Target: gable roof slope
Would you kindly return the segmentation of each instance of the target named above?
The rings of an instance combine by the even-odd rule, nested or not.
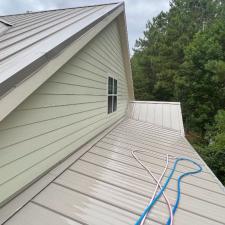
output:
[[[47,62],[53,58],[67,46],[80,37],[87,31],[114,11],[119,7],[123,7],[123,3],[115,3],[64,9],[46,11],[5,16],[0,16],[0,20],[3,20],[12,25],[8,30],[0,35],[0,69],[1,73],[0,78],[0,96],[4,95],[7,92]]]

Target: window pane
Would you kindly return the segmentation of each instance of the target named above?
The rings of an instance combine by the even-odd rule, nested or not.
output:
[[[108,94],[113,94],[113,78],[109,77],[108,80]]]
[[[113,96],[113,111],[114,113],[117,109],[117,96]]]
[[[113,96],[108,96],[108,115],[110,112],[111,114],[113,109],[112,104]]]
[[[114,79],[114,94],[117,94],[117,81],[118,80]]]

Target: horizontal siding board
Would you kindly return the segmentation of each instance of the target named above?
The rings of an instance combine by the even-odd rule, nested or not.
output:
[[[110,69],[112,71],[116,71],[114,72],[120,76],[120,74],[124,72],[124,71],[121,70],[120,65],[117,61],[114,61],[114,58],[113,58],[107,53],[104,52],[108,50],[101,50],[98,46],[97,44],[100,44],[98,43],[97,42],[95,46],[90,48],[89,54],[95,58],[99,60],[105,64],[106,65],[108,65],[107,69]],[[117,65],[117,67],[114,66]]]
[[[88,86],[92,86],[96,88],[98,88],[105,89],[106,87],[106,80],[104,80],[101,82],[90,79],[88,79],[84,77],[81,76],[83,75],[69,74],[68,73],[61,71],[63,72],[59,71],[61,72],[57,72],[53,77],[49,79],[49,81],[62,82],[64,82],[78,85],[82,85],[84,86],[88,84]]]
[[[102,70],[102,72],[108,75],[110,74],[117,75],[118,80],[123,83],[124,83],[124,79],[121,78],[117,72],[108,65],[103,64],[102,59],[98,58],[95,58],[91,53],[87,52],[83,52],[81,56],[81,59],[84,60],[84,59],[88,60],[90,65],[94,65],[98,69]]]
[[[120,70],[123,74],[125,72],[124,69],[123,65],[123,61],[121,61],[121,59],[113,52],[115,51],[111,51],[110,53],[110,47],[109,47],[107,42],[107,45],[102,41],[96,44],[96,49],[94,50],[98,51],[99,49],[100,53],[101,51],[100,56],[103,52],[105,56],[109,57],[109,60],[112,60],[115,65],[117,65]]]
[[[106,49],[103,45],[101,51],[98,50],[99,37],[98,36],[58,71],[44,84],[37,90],[0,124],[0,203],[11,197],[21,189],[32,182],[36,178],[77,149],[97,134],[113,124],[119,119],[125,115],[128,103],[128,90],[126,82],[124,69],[122,69],[123,64],[115,58],[111,48]],[[115,73],[114,75],[118,80],[118,103],[117,112],[107,115],[107,91],[108,71]],[[117,32],[116,22],[113,22],[98,35],[104,36],[111,29]],[[104,59],[106,50],[113,57],[111,61]],[[120,47],[120,42],[113,40],[119,49]],[[92,57],[86,57],[86,53],[92,54]],[[91,48],[95,49],[96,54],[93,54]],[[101,59],[101,63],[97,62]]]
[[[108,42],[114,42],[116,47],[120,49],[120,46],[119,43],[120,43],[118,39],[116,42],[112,35],[110,36],[108,36],[107,41],[103,41],[102,42],[101,37],[96,39],[95,42],[96,43],[90,43],[90,47],[92,51],[93,52],[94,52],[100,57],[103,59],[108,61],[109,62],[105,65],[109,65],[111,69],[115,69],[116,70],[120,73],[122,72],[122,73],[126,72],[124,70],[122,58],[122,54],[121,49],[120,52],[120,56],[115,56],[114,52],[114,48],[108,48]],[[114,30],[115,33],[117,30],[116,24],[113,24]],[[106,32],[105,37],[110,31],[110,30],[109,28]],[[113,65],[117,65],[116,67]],[[109,60],[110,59],[112,60]]]
[[[118,29],[116,29],[116,25],[115,23],[113,28],[112,26],[109,30],[110,31],[106,33],[105,37],[106,37],[111,40],[112,40],[112,42],[114,46],[114,47],[117,51],[120,56],[121,53],[121,48],[118,47],[117,43],[119,40],[119,38],[117,34],[115,34],[119,32],[118,31]],[[115,28],[117,31],[117,32],[114,32]]]
[[[77,104],[83,104],[93,102],[106,101],[106,96],[91,96],[93,95],[85,96],[79,96],[73,97],[75,96],[51,95],[44,95],[46,96],[40,95],[32,95],[29,99],[20,106],[17,108],[22,109],[36,108],[45,107],[50,107],[66,105]]]
[[[104,83],[108,82],[107,81],[107,77],[105,75],[103,76],[104,75],[95,74],[91,71],[89,71],[85,68],[82,68],[80,64],[80,69],[77,65],[76,69],[74,68],[75,66],[71,64],[72,65],[68,64],[68,65],[63,67],[61,70],[65,72],[73,74],[74,72],[74,75],[82,76],[82,77],[87,79],[89,80],[93,80],[97,82]],[[78,64],[79,66],[79,61]]]
[[[110,52],[112,55],[110,56],[117,60],[120,65],[121,63],[122,68],[124,64],[122,57],[122,54],[121,56],[116,49],[116,48],[113,44],[112,42],[115,40],[112,40],[109,38],[106,39],[106,38],[105,34],[103,37],[103,34],[100,38],[101,42],[99,45],[99,46],[103,45],[105,49],[106,50]],[[112,49],[111,52],[110,51],[110,49]],[[124,68],[121,69],[124,70]]]
[[[58,94],[83,95],[105,95],[106,93],[106,89],[102,89],[98,88],[81,86],[77,85],[75,89],[75,87],[71,85],[67,85],[62,83],[50,82],[48,82],[44,84],[36,93],[41,94]]]
[[[80,68],[96,75],[98,74],[99,75],[103,77],[104,77],[108,76],[111,71],[108,69],[102,68],[102,67],[101,63],[99,66],[99,62],[95,61],[94,62],[92,57],[91,60],[87,60],[87,56],[83,56],[79,55],[74,61],[72,58],[70,62],[72,66]],[[118,85],[123,85],[123,88],[127,89],[127,84],[126,84],[124,79],[120,80],[122,79],[119,76],[119,81]]]
[[[29,124],[41,122],[58,118],[73,115],[71,114],[81,113],[92,110],[107,106],[106,102],[104,101],[102,102],[98,102],[86,104],[82,104],[70,105],[58,107],[42,108],[34,109],[20,110],[16,111],[12,114],[11,114],[2,122],[0,128],[1,126],[0,132],[7,129],[11,129],[15,127],[28,125]]]
[[[10,146],[39,136],[42,135],[53,132],[57,130],[69,128],[75,126],[78,122],[92,118],[96,116],[101,115],[105,116],[105,108],[101,108],[96,110],[85,112],[87,113],[76,114],[65,117],[59,118],[52,120],[36,123],[21,127],[18,127],[11,130],[1,131],[1,136],[2,140],[0,144],[0,150],[8,146]],[[26,136],[23,134],[27,134]]]
[[[120,48],[117,47],[119,46],[115,43],[117,43],[114,38],[111,38],[113,37],[109,35],[110,30],[106,35],[102,35],[100,36],[100,40],[102,41],[104,46],[105,46],[106,49],[111,50],[111,51],[114,56],[115,57],[119,60],[122,65],[123,65],[123,59]]]
[[[121,71],[116,70],[115,67],[114,67],[110,65],[108,60],[106,60],[103,56],[102,58],[99,54],[93,53],[93,51],[88,52],[90,53],[85,52],[85,57],[90,57],[90,60],[93,59],[95,63],[99,63],[100,68],[103,65],[108,65],[103,67],[105,67],[105,71],[106,71],[112,74],[117,77],[117,79],[121,82],[125,82],[125,80],[121,75]]]
[[[105,71],[98,67],[97,67],[89,61],[84,57],[84,58],[80,56],[80,53],[75,59],[75,60],[72,58],[69,63],[71,63],[72,66],[80,68],[84,70],[86,70],[91,73],[95,75],[97,75],[97,74],[104,78],[105,78],[106,74]]]

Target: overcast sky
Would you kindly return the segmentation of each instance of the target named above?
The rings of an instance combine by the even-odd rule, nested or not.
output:
[[[142,36],[147,21],[152,19],[155,16],[161,11],[167,11],[169,7],[169,0],[125,0],[126,6],[126,11],[128,27],[129,43],[131,50],[134,46],[135,40]],[[52,9],[61,8],[72,7],[87,4],[92,4],[97,2],[99,3],[112,1],[110,0],[0,0],[0,15],[12,14],[17,13],[22,13],[28,11],[35,11]]]

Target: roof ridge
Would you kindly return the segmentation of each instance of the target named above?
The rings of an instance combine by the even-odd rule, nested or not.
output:
[[[125,2],[122,0],[118,0],[118,1],[106,3],[102,3],[101,5],[101,3],[95,4],[84,5],[73,7],[64,8],[52,9],[47,10],[33,11],[28,11],[24,13],[9,14],[7,15],[0,15],[0,19],[1,18],[12,16],[23,15],[30,14],[41,13],[53,11],[65,10],[70,9],[75,9],[80,8],[91,7],[96,6],[111,5]]]

